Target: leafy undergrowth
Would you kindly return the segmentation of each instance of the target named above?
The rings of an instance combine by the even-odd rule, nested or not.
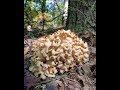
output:
[[[83,65],[76,66],[75,68],[67,73],[62,74],[64,75],[59,75],[59,74],[54,78],[48,78],[45,80],[44,81],[39,78],[35,77],[28,69],[29,65],[30,54],[29,49],[30,43],[31,41],[32,43],[33,39],[28,39],[28,45],[25,45],[25,49],[24,53],[25,51],[24,66],[24,90],[96,90],[96,36],[95,32],[87,32],[89,31],[82,33],[78,33],[78,36],[82,38],[82,39],[88,43],[90,52],[90,61],[86,63]]]

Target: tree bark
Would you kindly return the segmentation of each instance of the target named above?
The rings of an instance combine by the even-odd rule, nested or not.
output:
[[[68,12],[68,16],[66,24],[66,29],[71,29],[72,30],[76,27],[78,23],[77,24],[78,21],[78,17],[79,13],[75,10],[78,9],[80,5],[80,1],[78,0],[69,0]]]
[[[45,20],[44,13],[46,9],[45,7],[46,3],[46,0],[42,0],[42,11],[41,9],[42,15],[42,30],[44,30]]]
[[[69,1],[68,0],[64,0],[64,9],[63,13],[64,11],[63,18],[63,23],[65,27],[66,23],[66,22],[68,14],[68,5]]]
[[[95,11],[92,11],[96,8],[94,7],[96,3],[96,0],[84,0],[86,1],[82,0],[69,0],[68,9],[68,15],[66,23],[65,29],[75,30],[80,31],[86,30],[91,26],[87,24],[90,22],[93,22],[91,23],[95,24],[95,20],[97,19],[93,18]]]

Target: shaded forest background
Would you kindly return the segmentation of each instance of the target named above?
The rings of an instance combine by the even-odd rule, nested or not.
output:
[[[50,34],[56,31],[57,30],[64,28],[65,29],[69,29],[77,33],[79,32],[88,31],[96,31],[96,0],[24,0],[24,33],[25,37],[38,37],[42,35],[49,34]]]

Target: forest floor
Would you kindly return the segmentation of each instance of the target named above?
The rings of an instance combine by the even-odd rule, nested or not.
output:
[[[89,31],[89,32],[87,31],[83,33],[78,33],[77,35],[81,38],[88,43],[90,52],[90,55],[89,62],[88,62],[83,65],[76,66],[75,68],[68,72],[63,74],[64,75],[56,75],[56,77],[54,78],[48,78],[45,80],[41,80],[41,79],[34,76],[28,69],[28,68],[30,64],[29,62],[30,56],[28,49],[28,47],[29,46],[25,45],[24,50],[24,90],[96,90],[96,33],[94,32]],[[33,41],[32,39],[27,39],[29,43]]]

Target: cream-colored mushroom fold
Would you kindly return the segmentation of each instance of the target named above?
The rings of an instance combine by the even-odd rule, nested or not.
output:
[[[72,32],[70,30],[64,31],[66,30],[59,30],[51,35],[45,36],[40,38],[32,43],[32,53],[33,55],[30,61],[31,63],[29,70],[34,73],[34,75],[38,77],[39,75],[42,79],[46,79],[46,77],[55,77],[55,76],[58,72],[61,73],[61,74],[70,70],[70,68],[72,68],[77,64],[84,62],[84,63],[88,61],[89,59],[89,51],[87,43],[85,42],[80,38]]]

